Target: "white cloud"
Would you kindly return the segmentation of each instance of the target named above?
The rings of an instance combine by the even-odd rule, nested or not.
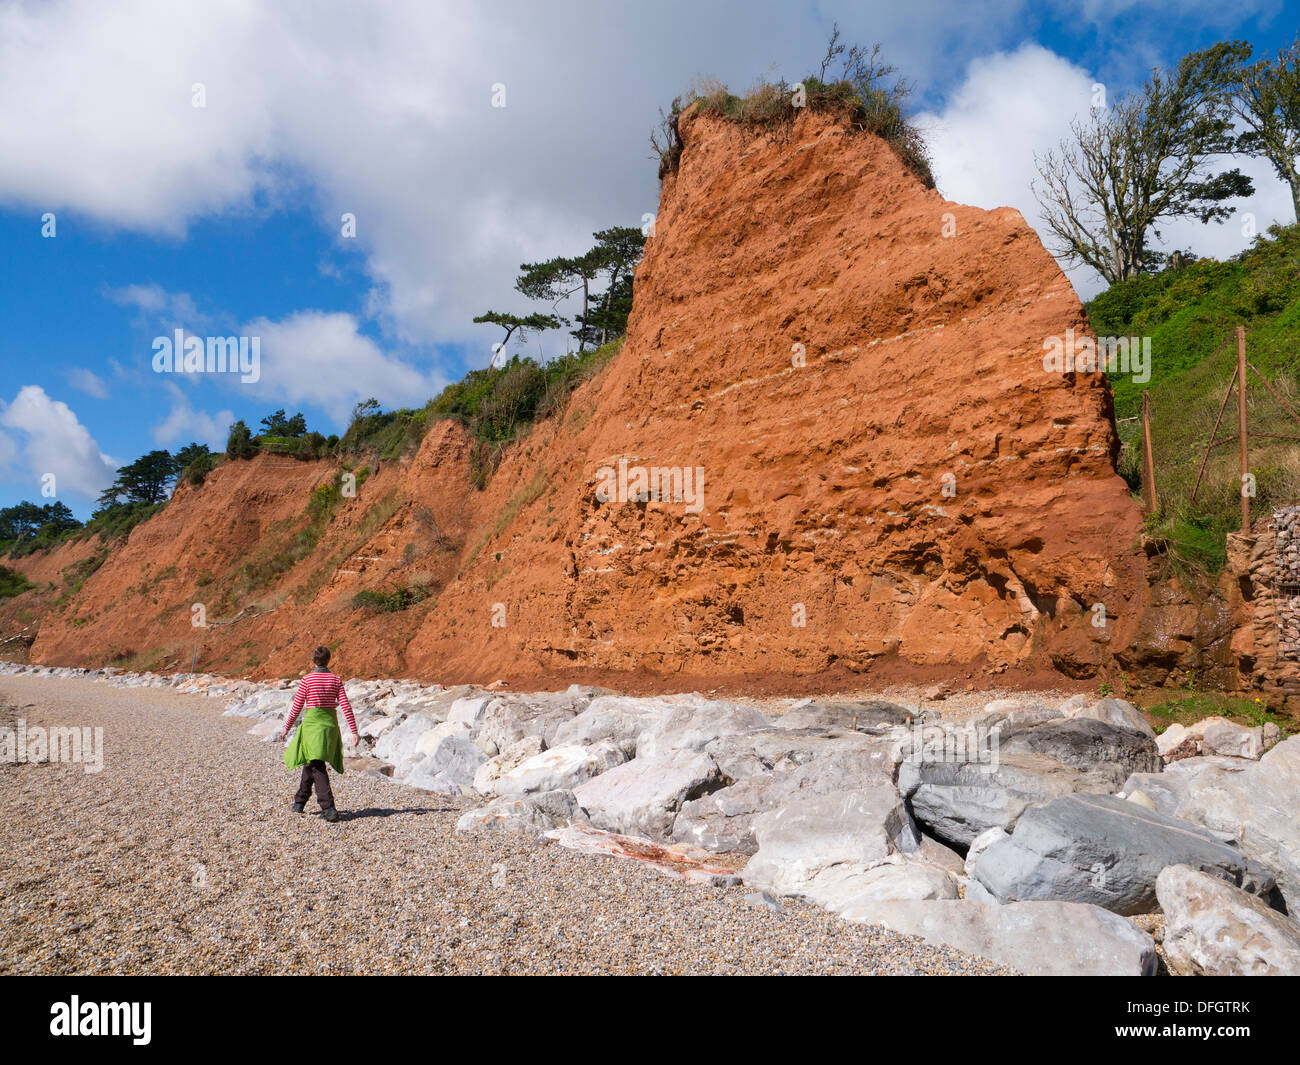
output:
[[[73,387],[94,398],[107,399],[109,395],[106,385],[100,377],[92,371],[84,368],[73,368],[66,372],[67,379]]]
[[[646,138],[659,110],[701,75],[715,75],[741,89],[773,65],[792,78],[804,77],[822,54],[831,19],[778,0],[716,6],[676,0],[602,10],[576,0],[500,0],[488,6],[393,0],[377,6],[324,2],[301,6],[238,2],[179,5],[161,0],[70,0],[56,5],[0,7],[0,201],[42,210],[72,209],[112,228],[179,234],[196,219],[230,211],[261,211],[286,201],[311,207],[342,253],[360,253],[374,286],[374,310],[388,335],[403,343],[472,342],[487,352],[494,335],[470,320],[485,309],[518,310],[528,305],[512,288],[519,262],[584,250],[593,230],[634,223],[657,206],[658,188]],[[884,42],[887,55],[912,81],[926,85],[962,55],[1014,31],[1022,2],[917,0],[905,6],[840,14],[846,39]],[[356,215],[357,239],[338,237],[343,212]],[[507,108],[491,107],[491,86],[505,84]],[[206,87],[206,108],[191,107],[193,84]]]
[[[225,409],[213,415],[193,408],[181,389],[173,383],[167,381],[167,387],[172,395],[172,403],[167,417],[154,428],[153,435],[156,443],[167,448],[196,441],[207,445],[214,450],[224,450],[230,427],[236,419],[232,411]]]
[[[14,399],[7,405],[0,403],[0,426],[15,431],[21,441],[21,451],[32,479],[38,484],[46,474],[54,474],[57,494],[60,498],[68,494],[85,499],[94,499],[113,479],[118,463],[101,451],[89,432],[66,403],[51,399],[40,386],[28,385],[21,388]],[[10,464],[19,462],[15,452],[10,457]],[[4,447],[0,444],[0,459],[4,458]],[[11,451],[17,452],[11,440]]]
[[[276,322],[261,318],[242,327],[241,334],[260,338],[261,364],[259,381],[241,386],[268,397],[276,406],[312,404],[326,411],[342,429],[356,401],[373,396],[386,406],[421,405],[447,383],[438,374],[423,374],[381,350],[374,340],[360,333],[356,317],[340,312],[302,311]]]
[[[116,288],[107,288],[104,294],[111,300],[121,306],[134,308],[139,312],[140,320],[153,326],[169,329],[183,328],[190,332],[200,331],[213,321],[212,317],[200,312],[194,299],[189,293],[169,291],[156,284],[134,284]]]

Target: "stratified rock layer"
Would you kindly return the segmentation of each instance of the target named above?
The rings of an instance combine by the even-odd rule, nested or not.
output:
[[[625,686],[664,677],[680,688],[702,680],[792,678],[823,687],[872,669],[927,676],[992,668],[1091,676],[1135,639],[1146,598],[1139,514],[1113,464],[1116,441],[1104,376],[1045,372],[1044,339],[1088,330],[1080,304],[1063,274],[1017,211],[963,208],[922,187],[879,138],[849,133],[829,115],[806,114],[776,135],[692,113],[683,118],[681,167],[665,178],[659,212],[639,270],[628,339],[606,371],[574,393],[566,410],[507,451],[484,492],[470,487],[472,440],[455,424],[437,424],[409,463],[385,463],[337,513],[313,550],[278,573],[284,554],[267,545],[303,522],[309,489],[333,473],[323,465],[262,460],[219,467],[199,490],[187,487],[42,621],[32,661],[97,663],[115,655],[143,665],[162,648],[181,669],[198,641],[203,665],[267,676],[298,671],[315,643],[333,644],[351,672],[415,674],[450,681],[607,679]],[[598,493],[608,469],[692,471],[685,498],[639,501]],[[403,613],[375,616],[352,607],[356,591],[408,584],[418,576],[436,595]],[[196,635],[189,623],[194,602],[209,603],[210,628]]]

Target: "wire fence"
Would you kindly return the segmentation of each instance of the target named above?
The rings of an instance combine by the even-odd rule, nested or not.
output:
[[[1151,472],[1143,470],[1143,430],[1141,417],[1125,419],[1118,425],[1123,446],[1120,469],[1134,489],[1147,497],[1154,479],[1155,518],[1165,526],[1192,526],[1216,537],[1241,525],[1243,486],[1239,440],[1239,414],[1236,376],[1238,367],[1237,339],[1234,332],[1193,368],[1148,390]],[[1251,362],[1250,335],[1246,337],[1246,417],[1248,456],[1245,491],[1253,518],[1300,499],[1300,400],[1294,373],[1285,367],[1266,375],[1256,370]]]

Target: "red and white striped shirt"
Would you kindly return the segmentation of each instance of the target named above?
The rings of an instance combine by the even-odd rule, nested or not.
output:
[[[352,734],[358,733],[354,715],[341,679],[327,670],[314,670],[304,676],[298,686],[293,702],[291,711],[282,730],[287,733],[305,706],[318,707],[333,710],[341,707]]]

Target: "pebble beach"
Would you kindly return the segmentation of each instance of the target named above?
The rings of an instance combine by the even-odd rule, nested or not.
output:
[[[747,889],[710,887],[673,878],[635,862],[589,856],[514,835],[456,835],[453,827],[470,802],[411,789],[381,776],[352,771],[333,781],[342,820],[329,825],[316,815],[314,798],[302,816],[288,809],[296,777],[282,766],[281,747],[248,738],[247,722],[222,716],[222,701],[160,689],[118,688],[92,680],[0,676],[0,725],[103,727],[103,770],[88,774],[83,765],[0,763],[0,974],[992,974],[1006,972],[989,962],[881,929],[852,924],[811,905],[782,899],[778,912],[746,900]]]

